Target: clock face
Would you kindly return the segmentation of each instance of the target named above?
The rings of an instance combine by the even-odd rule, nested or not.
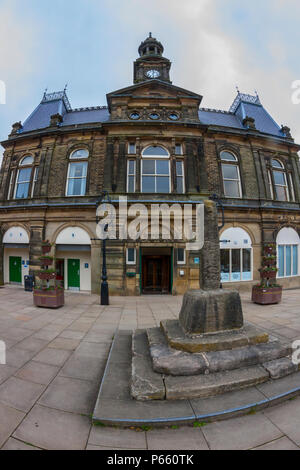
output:
[[[149,78],[158,78],[160,76],[160,72],[159,71],[155,69],[151,69],[146,72],[146,76]]]

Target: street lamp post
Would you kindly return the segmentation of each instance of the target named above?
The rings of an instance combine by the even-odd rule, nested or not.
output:
[[[106,240],[107,239],[103,238],[102,243],[102,256],[103,260],[102,267],[102,272],[101,293],[101,305],[109,305],[109,293],[108,284],[107,280],[108,280],[107,276],[106,257]],[[107,224],[104,229],[104,233],[108,231],[108,224]]]
[[[101,287],[100,304],[106,306],[104,305],[109,305],[109,292],[108,281],[106,261],[106,239],[104,235],[102,238],[102,270]],[[111,201],[109,195],[107,191],[104,191],[102,194],[97,206],[97,210],[99,205],[106,201],[111,204]],[[108,232],[109,224],[106,224],[104,228],[104,233],[103,235]],[[97,215],[96,220],[97,224],[99,223],[99,219]]]

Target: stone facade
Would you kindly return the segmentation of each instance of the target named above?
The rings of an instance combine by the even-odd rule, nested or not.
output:
[[[3,239],[0,248],[0,283],[10,277],[4,275],[4,266],[8,266],[11,250],[28,250],[29,271],[32,273],[39,268],[42,241],[48,239],[53,245],[53,252],[59,260],[62,252],[65,258],[64,270],[65,288],[70,287],[67,274],[69,262],[75,259],[85,260],[82,275],[89,275],[90,283],[86,289],[96,293],[100,291],[101,265],[101,244],[96,235],[96,207],[103,191],[108,191],[112,200],[116,202],[119,196],[127,196],[131,203],[183,203],[192,204],[201,203],[216,193],[224,206],[224,225],[220,231],[220,238],[227,228],[240,227],[249,234],[252,244],[251,280],[223,283],[230,288],[249,289],[259,278],[262,242],[274,242],[282,227],[292,227],[300,235],[300,169],[298,153],[299,149],[289,134],[270,135],[256,128],[254,118],[246,115],[237,128],[230,124],[217,123],[217,119],[234,119],[235,114],[203,109],[205,116],[214,118],[216,122],[206,123],[199,112],[202,96],[172,85],[169,75],[171,63],[162,56],[163,47],[151,36],[141,49],[140,57],[135,64],[135,85],[107,94],[108,107],[71,110],[65,92],[45,96],[35,113],[38,122],[31,128],[32,120],[13,125],[13,132],[2,144],[5,150],[0,176],[0,231],[2,239],[12,229],[22,227],[28,233],[29,245],[23,244],[13,234],[11,244]],[[185,248],[186,240],[166,240],[162,238],[146,241],[112,240],[107,243],[108,276],[111,294],[140,295],[143,289],[143,265],[146,258],[165,257],[169,272],[169,292],[180,295],[188,290],[211,285],[215,288],[219,283],[219,271],[213,268],[219,255],[218,233],[214,232],[214,243],[207,240],[203,252],[186,251],[184,262],[178,263],[177,249]],[[168,152],[170,164],[170,193],[144,194],[141,187],[142,153],[149,146],[161,146]],[[85,193],[80,196],[67,196],[66,192],[71,154],[82,149],[88,151]],[[221,155],[223,151],[231,152],[236,156],[239,169],[242,197],[236,198],[226,197],[224,190]],[[272,159],[278,159],[284,165],[290,201],[278,201],[274,195],[275,182],[269,180],[272,175]],[[27,197],[16,197],[16,189],[23,159],[29,155],[33,157]],[[59,247],[56,238],[69,227],[74,229],[72,236],[76,237],[78,228],[84,229],[91,243],[73,243],[66,237]],[[127,192],[127,160],[135,161],[135,192]],[[181,194],[177,187],[176,166],[177,160],[183,161],[185,190]],[[285,277],[279,281],[285,287],[300,287],[299,271],[295,276]],[[126,251],[129,247],[136,250],[135,263],[127,264]],[[49,112],[48,107],[55,108],[54,103],[65,112]],[[206,211],[215,210],[213,205],[206,204]],[[154,43],[157,51],[149,51]],[[219,210],[219,225],[223,220]],[[130,152],[130,145],[134,145],[134,152]],[[208,224],[206,231],[214,230]],[[175,229],[171,222],[171,233]],[[95,114],[96,118],[86,118]]]

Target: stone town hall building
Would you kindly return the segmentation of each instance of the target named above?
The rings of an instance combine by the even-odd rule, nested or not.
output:
[[[23,283],[23,276],[38,269],[42,241],[47,239],[53,244],[58,274],[67,289],[99,292],[101,273],[101,244],[96,235],[96,205],[102,192],[108,191],[112,200],[117,201],[119,196],[127,195],[129,202],[189,203],[203,200],[214,194],[218,195],[224,205],[225,225],[220,232],[222,285],[246,289],[259,279],[258,269],[261,261],[261,242],[276,241],[278,245],[279,273],[280,283],[285,287],[300,287],[300,170],[298,154],[300,147],[294,143],[288,127],[279,127],[262,105],[259,97],[239,93],[228,112],[201,108],[202,96],[174,85],[170,79],[171,62],[163,56],[164,46],[150,35],[139,47],[139,57],[134,64],[134,85],[107,94],[107,106],[72,109],[65,91],[44,95],[42,101],[24,123],[14,123],[10,136],[2,144],[5,150],[0,178],[0,283]],[[169,239],[129,241],[108,241],[108,273],[111,293],[137,295],[148,292],[181,293],[189,288],[201,288],[201,263],[197,252],[186,251],[184,240]]]

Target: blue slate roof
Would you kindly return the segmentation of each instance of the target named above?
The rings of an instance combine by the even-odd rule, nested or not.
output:
[[[280,127],[273,119],[265,109],[261,103],[258,96],[254,96],[238,93],[236,98],[229,111],[214,110],[203,108],[199,108],[199,122],[205,125],[229,128],[240,130],[245,130],[246,128],[243,124],[244,117],[250,117],[255,119],[255,125],[257,130],[266,134],[282,138],[284,137]],[[28,132],[47,128],[50,124],[50,117],[55,114],[60,114],[63,119],[61,127],[94,123],[99,123],[108,122],[110,115],[108,108],[104,106],[100,107],[72,109],[66,94],[65,90],[63,91],[50,94],[45,94],[42,101],[29,117],[26,120],[20,133]]]

